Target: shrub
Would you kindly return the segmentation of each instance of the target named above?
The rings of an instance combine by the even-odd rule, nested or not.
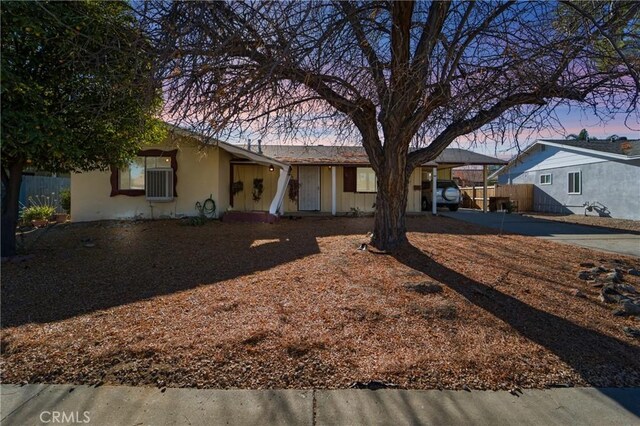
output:
[[[62,208],[65,212],[70,213],[71,205],[71,198],[70,191],[69,189],[65,189],[61,191],[60,191],[59,195],[60,199],[60,204]]]
[[[21,218],[24,222],[29,223],[33,220],[49,220],[54,213],[55,215],[55,207],[48,205],[36,205],[27,207],[22,210]]]

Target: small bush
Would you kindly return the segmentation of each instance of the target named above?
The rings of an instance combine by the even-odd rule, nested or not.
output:
[[[70,213],[71,205],[71,198],[70,191],[69,189],[65,189],[61,191],[60,191],[59,195],[60,199],[60,204],[62,208],[65,212]]]
[[[31,223],[32,220],[49,220],[55,213],[55,209],[53,206],[45,205],[37,205],[23,208],[21,217],[23,222],[27,223]]]

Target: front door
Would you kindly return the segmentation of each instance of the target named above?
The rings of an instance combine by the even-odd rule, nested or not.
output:
[[[299,188],[299,211],[320,211],[320,167],[316,166],[300,166],[298,170]]]

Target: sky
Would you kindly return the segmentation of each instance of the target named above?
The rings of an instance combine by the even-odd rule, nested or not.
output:
[[[538,139],[563,139],[570,134],[578,134],[582,129],[586,129],[591,137],[603,139],[612,135],[625,136],[630,139],[640,139],[640,124],[636,118],[626,119],[626,114],[619,114],[609,121],[602,122],[593,112],[576,107],[572,108],[564,107],[558,107],[557,114],[559,119],[565,129],[565,133],[561,133],[558,129],[548,129],[528,135],[520,135],[519,148],[523,150]],[[471,143],[464,138],[460,138],[450,146],[470,150],[507,160],[512,158],[518,154],[518,147],[513,143],[496,144],[491,142],[481,143]]]
[[[630,139],[640,139],[640,124],[636,117],[627,118],[626,114],[618,114],[611,120],[603,122],[591,111],[582,109],[578,107],[570,108],[560,106],[557,110],[558,117],[565,130],[564,134],[554,129],[550,129],[537,132],[528,137],[521,136],[520,149],[523,150],[538,139],[563,139],[570,134],[578,134],[582,129],[586,129],[591,137],[604,140],[612,135],[625,136]],[[460,140],[459,147],[504,159],[510,159],[518,154],[518,147],[506,144],[497,146],[493,143],[487,143],[483,145],[472,146]]]
[[[508,140],[501,144],[493,142],[471,142],[469,137],[460,137],[449,146],[452,147],[466,149],[502,159],[509,160],[515,157],[520,151],[525,149],[537,139],[563,139],[570,134],[578,134],[582,129],[586,129],[591,137],[603,139],[612,135],[625,136],[631,139],[640,139],[640,123],[634,118],[625,120],[626,114],[619,114],[610,120],[603,122],[591,111],[576,107],[559,107],[556,111],[559,120],[564,128],[564,132],[560,129],[548,129],[530,134],[521,134],[517,146],[513,140]],[[336,140],[327,133],[312,144],[317,145],[334,145]],[[263,144],[281,144],[282,142],[278,135],[274,134],[262,140]],[[247,144],[247,138],[231,138],[227,142],[241,144]],[[294,141],[286,144],[298,144]],[[254,137],[253,144],[257,143]]]
[[[591,111],[577,106],[571,108],[564,106],[557,108],[555,112],[564,130],[548,128],[538,132],[519,135],[518,143],[513,142],[515,138],[508,138],[502,144],[490,141],[484,142],[474,142],[468,137],[462,136],[452,143],[449,147],[466,149],[505,160],[511,160],[533,143],[538,139],[565,139],[568,134],[579,134],[582,129],[586,129],[591,137],[604,140],[612,135],[625,136],[630,139],[640,139],[640,123],[637,116],[628,116],[622,113],[618,114],[604,122]],[[331,136],[332,130],[326,131],[313,142],[305,142],[296,140],[283,142],[283,138],[274,132],[265,137],[261,138],[263,144],[295,144],[333,145],[337,144],[335,136]],[[250,137],[244,136],[230,135],[223,138],[227,143],[246,145]],[[258,137],[252,136],[254,146],[257,142]],[[164,119],[169,122],[174,122],[167,115]]]

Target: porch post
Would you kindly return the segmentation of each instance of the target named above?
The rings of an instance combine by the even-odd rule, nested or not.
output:
[[[432,168],[432,214],[435,215],[437,214],[437,166]]]
[[[336,189],[337,185],[336,170],[337,167],[334,164],[331,168],[331,176],[332,180],[331,182],[332,200],[332,204],[331,211],[333,216],[335,216],[337,211],[337,196]]]
[[[483,213],[487,213],[487,165],[483,165]]]
[[[280,169],[276,193],[272,201],[269,209],[269,213],[273,215],[277,215],[282,213],[282,206],[287,187],[290,177],[290,166],[287,165]]]

